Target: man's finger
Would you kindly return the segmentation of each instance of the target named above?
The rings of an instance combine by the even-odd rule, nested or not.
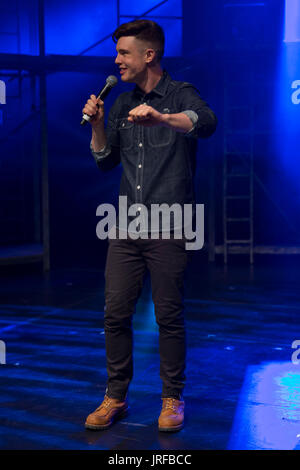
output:
[[[136,119],[140,121],[149,119],[150,118],[146,115],[142,114],[137,116],[136,115]]]
[[[134,113],[134,115],[139,114],[145,111],[145,107],[146,105],[148,109],[149,107],[147,105],[141,104],[143,105],[140,105],[134,108],[130,111],[129,110],[129,115],[133,115]]]

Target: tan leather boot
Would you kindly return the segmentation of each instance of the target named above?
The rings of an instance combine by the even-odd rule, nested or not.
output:
[[[97,409],[93,413],[89,414],[86,420],[85,425],[86,429],[99,430],[106,429],[116,420],[126,416],[129,408],[126,398],[124,402],[117,399],[111,398],[105,395],[103,401]]]
[[[158,420],[158,425],[159,431],[178,431],[183,427],[184,423],[184,402],[171,397],[172,398],[162,398],[163,402],[161,413]]]

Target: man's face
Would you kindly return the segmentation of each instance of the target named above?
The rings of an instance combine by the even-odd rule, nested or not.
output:
[[[145,44],[141,41],[132,36],[118,38],[119,39],[117,43],[116,48],[118,54],[114,62],[119,66],[121,76],[121,80],[125,82],[138,82],[142,78],[146,71],[147,67],[147,48]]]

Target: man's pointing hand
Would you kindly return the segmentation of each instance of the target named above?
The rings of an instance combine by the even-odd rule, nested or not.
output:
[[[152,107],[144,104],[143,104],[134,108],[129,112],[128,121],[147,127],[157,126],[163,124],[163,118],[164,120],[163,114],[159,112]]]

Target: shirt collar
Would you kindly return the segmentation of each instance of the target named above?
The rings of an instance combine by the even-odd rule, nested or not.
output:
[[[162,77],[161,78],[156,86],[151,92],[146,94],[154,93],[163,96],[165,95],[170,81],[171,81],[171,78],[167,71],[164,68]],[[139,88],[137,84],[135,88],[134,87],[134,92],[139,95],[143,96],[145,95],[144,91]]]

